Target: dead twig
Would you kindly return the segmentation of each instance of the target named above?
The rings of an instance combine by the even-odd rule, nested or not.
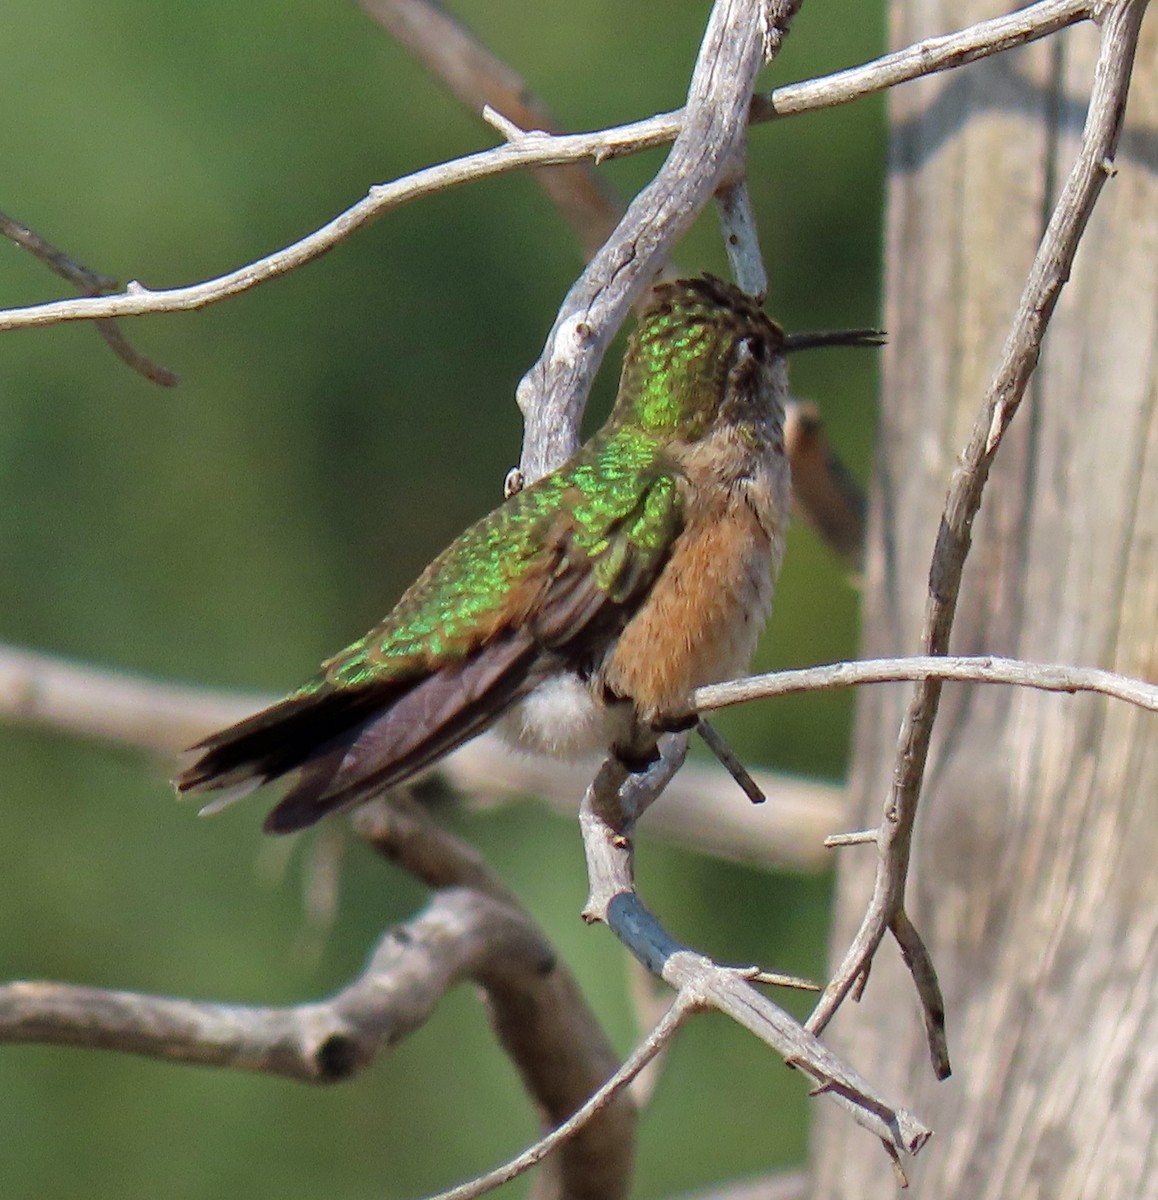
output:
[[[1001,684],[1071,694],[1085,691],[1100,694],[1158,712],[1158,686],[1107,670],[1056,664],[1046,664],[994,656],[944,656],[928,654],[919,656],[843,662],[793,670],[785,670],[702,687],[695,692],[694,700],[697,711],[706,712],[758,699],[869,684],[908,681],[957,681],[981,684]]]
[[[0,213],[0,233],[28,251],[60,277],[73,284],[86,296],[99,296],[118,291],[118,280],[95,272],[72,259],[30,228],[4,213]],[[173,387],[180,381],[176,375],[152,361],[132,347],[112,319],[101,319],[96,322],[97,331],[115,354],[133,370],[161,386]]]
[[[643,965],[663,979],[696,1008],[721,1010],[781,1054],[785,1061],[808,1075],[817,1084],[817,1092],[837,1102],[897,1155],[917,1153],[932,1132],[912,1114],[889,1103],[781,1009],[754,988],[752,970],[725,967],[680,945],[665,931],[635,892],[633,865],[633,832],[636,821],[658,796],[672,773],[680,767],[687,743],[683,735],[663,740],[661,760],[645,775],[629,777],[616,759],[608,760],[587,793],[580,813],[590,886],[584,919],[605,922]]]
[[[306,237],[223,276],[185,287],[153,291],[134,281],[119,295],[59,301],[0,311],[0,330],[49,326],[60,322],[196,310],[229,298],[285,274],[326,253],[356,231],[393,208],[447,188],[520,169],[590,160],[597,162],[671,143],[685,124],[686,112],[682,110],[594,133],[534,136],[429,168],[371,189],[367,196]],[[1014,14],[977,24],[956,34],[930,39],[862,66],[803,83],[787,85],[754,100],[753,121],[760,122],[845,104],[907,81],[967,63],[1048,36],[1069,25],[1094,18],[1100,10],[1095,0],[1043,0]]]
[[[947,655],[964,564],[970,547],[971,529],[991,466],[1004,433],[1015,414],[1037,362],[1046,327],[1069,273],[1083,232],[1112,164],[1121,126],[1145,0],[1119,0],[1102,6],[1101,43],[1080,150],[1042,238],[997,370],[951,482],[932,559],[922,641],[925,654]],[[920,942],[905,913],[904,899],[913,827],[943,680],[929,676],[917,684],[900,733],[893,781],[877,836],[878,868],[872,897],[861,926],[806,1026],[820,1033],[858,980],[863,980],[886,931],[892,931],[909,951]],[[930,1030],[937,1024],[933,991],[919,978],[933,969],[926,957],[914,973]],[[936,1038],[929,1039],[935,1071],[948,1070]]]

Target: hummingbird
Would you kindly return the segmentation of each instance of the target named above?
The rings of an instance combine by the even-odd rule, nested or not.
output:
[[[786,356],[794,350],[821,345],[868,345],[882,340],[874,329],[788,336],[751,297],[726,281],[707,275],[658,284],[628,343],[616,402],[607,421],[562,467],[512,495],[435,557],[380,624],[322,665],[318,674],[281,701],[191,747],[194,758],[175,782],[180,793],[219,793],[209,811],[292,772],[295,780],[264,821],[268,833],[296,831],[417,774],[490,726],[521,748],[572,757],[597,749],[611,752],[635,772],[655,761],[660,734],[694,727],[693,690],[745,672],[770,609],[790,511],[792,483],[782,435],[788,391]]]

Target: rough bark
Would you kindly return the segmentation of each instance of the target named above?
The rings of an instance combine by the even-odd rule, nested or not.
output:
[[[950,686],[942,702],[916,839],[908,908],[934,955],[945,994],[955,1076],[935,1083],[910,982],[892,947],[879,955],[864,999],[835,1020],[831,1039],[890,1094],[902,1096],[934,1126],[938,1135],[911,1168],[914,1198],[1158,1197],[1158,729],[1152,716],[1105,699]],[[953,638],[954,653],[991,653],[1109,668],[1153,681],[1158,672],[1158,24],[1151,12],[1143,31],[1115,178],[1106,186],[1054,318],[1030,394],[997,460],[978,521]],[[1058,184],[1072,163],[1089,89],[1098,31],[1083,26],[1036,46],[894,92],[888,215],[885,385],[866,595],[865,656],[913,652],[918,645],[928,567],[950,472],[980,403]],[[841,1117],[819,1113],[813,1153],[818,1198],[890,1196],[897,1186],[877,1147]],[[854,825],[874,825],[891,778],[893,749],[908,693],[868,688],[860,695],[853,779]],[[895,46],[993,14],[992,5],[896,0],[892,19]],[[834,950],[839,955],[854,929],[872,885],[872,850],[849,848],[842,853]]]

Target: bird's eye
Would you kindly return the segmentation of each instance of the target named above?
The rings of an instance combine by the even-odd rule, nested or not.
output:
[[[764,339],[754,336],[747,336],[738,339],[735,351],[735,365],[739,365],[751,360],[763,365],[766,357],[766,347]]]

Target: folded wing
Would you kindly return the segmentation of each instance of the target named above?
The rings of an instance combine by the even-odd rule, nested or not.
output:
[[[299,775],[265,823],[270,832],[289,832],[412,776],[486,728],[554,671],[592,667],[660,573],[683,516],[677,478],[659,470],[614,480],[600,520],[580,519],[580,496],[557,475],[520,494],[472,528],[430,565],[381,626],[325,664],[320,674],[284,700],[192,747],[196,759],[178,776],[177,787],[182,793],[219,793],[210,810],[296,769]]]

